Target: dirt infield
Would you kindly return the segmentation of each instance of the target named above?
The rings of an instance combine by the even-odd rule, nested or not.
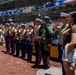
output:
[[[33,55],[32,60],[33,62],[32,63],[28,63],[26,60],[23,60],[19,58],[17,58],[11,55],[7,54],[4,53],[5,49],[5,47],[0,46],[0,75],[36,75],[36,73],[41,67],[36,68],[32,67],[34,66],[34,63],[33,63],[35,61],[35,57]],[[60,66],[60,63],[58,63],[51,61],[51,66],[55,66],[58,67]],[[42,64],[42,63],[41,62],[41,64]]]

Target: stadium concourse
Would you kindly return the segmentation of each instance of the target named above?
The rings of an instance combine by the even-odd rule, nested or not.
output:
[[[33,62],[29,63],[25,60],[27,59],[23,60],[19,58],[17,58],[11,55],[7,54],[4,53],[5,49],[5,47],[4,46],[0,46],[0,75],[62,75],[61,72],[62,74],[61,70],[61,66],[59,62],[51,61],[49,62],[51,62],[51,66],[50,69],[46,70],[45,69],[41,69],[42,62],[41,61],[40,66],[35,68],[34,66],[34,62],[35,58],[33,55],[32,61]]]

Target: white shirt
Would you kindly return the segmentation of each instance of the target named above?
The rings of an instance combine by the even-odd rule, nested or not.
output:
[[[32,29],[28,32],[27,33],[27,40],[30,40],[31,42],[33,34],[33,29]]]

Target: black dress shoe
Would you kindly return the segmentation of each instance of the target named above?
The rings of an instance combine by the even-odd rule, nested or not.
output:
[[[6,51],[3,53],[10,54],[10,51]]]
[[[34,64],[36,65],[32,66],[32,68],[39,68],[39,65]]]
[[[12,53],[11,51],[10,55],[14,55],[13,51]]]
[[[20,57],[18,55],[14,55],[16,57]]]
[[[24,59],[26,58],[22,56],[18,58]]]
[[[52,74],[45,73],[45,75],[50,75]]]
[[[18,57],[22,59],[22,58],[26,58],[22,56]]]
[[[35,65],[39,65],[41,63],[39,62],[35,62]]]
[[[49,69],[51,67],[45,66],[44,65],[43,69]]]
[[[27,60],[27,62],[31,62],[31,60]]]

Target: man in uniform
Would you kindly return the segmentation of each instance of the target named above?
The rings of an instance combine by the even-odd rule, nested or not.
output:
[[[58,20],[55,25],[54,29],[57,31],[59,31],[59,36],[58,47],[59,59],[62,66],[62,75],[66,75],[65,72],[62,59],[63,50],[62,46],[63,48],[63,43],[61,39],[62,32],[68,27],[68,24],[66,24],[67,22],[66,18],[67,14],[63,12],[62,13],[61,11],[60,16]],[[61,26],[60,28],[58,27]]]
[[[4,34],[6,46],[6,53],[10,53],[10,36],[9,32],[10,24],[8,23],[6,23],[5,30],[4,29]]]
[[[3,33],[3,29],[0,25],[0,45],[3,45],[4,39],[2,31]]]
[[[40,43],[37,39],[39,35],[39,30],[41,26],[42,20],[38,18],[36,18],[36,21],[34,23],[34,32],[35,44],[36,56],[36,60],[35,65],[39,65],[39,64],[41,61],[41,56],[40,53],[41,55],[40,50]]]
[[[15,31],[15,25],[14,27],[15,24],[11,22],[10,25],[10,37],[11,49],[11,53],[9,54],[13,55],[15,52],[15,34],[14,29]]]
[[[25,45],[26,41],[26,29],[23,23],[22,25],[21,23],[22,27],[21,25],[22,29],[20,39],[21,52],[21,59],[24,59],[25,58],[26,48],[26,43]]]
[[[40,30],[41,42],[41,48],[43,61],[43,68],[46,69],[50,68],[50,48],[52,41],[53,33],[53,29],[50,22],[49,23],[50,17],[48,16],[44,16],[43,19],[43,24],[42,22]]]
[[[16,49],[16,53],[15,57],[19,57],[20,51],[20,32],[21,34],[20,26],[18,26],[17,28],[16,26],[15,33],[15,39]]]
[[[26,36],[27,36],[26,40],[26,44],[27,56],[27,62],[31,62],[32,60],[32,54],[31,45],[33,41],[33,26],[31,25],[30,24],[29,29],[27,29],[26,33],[27,31]]]

